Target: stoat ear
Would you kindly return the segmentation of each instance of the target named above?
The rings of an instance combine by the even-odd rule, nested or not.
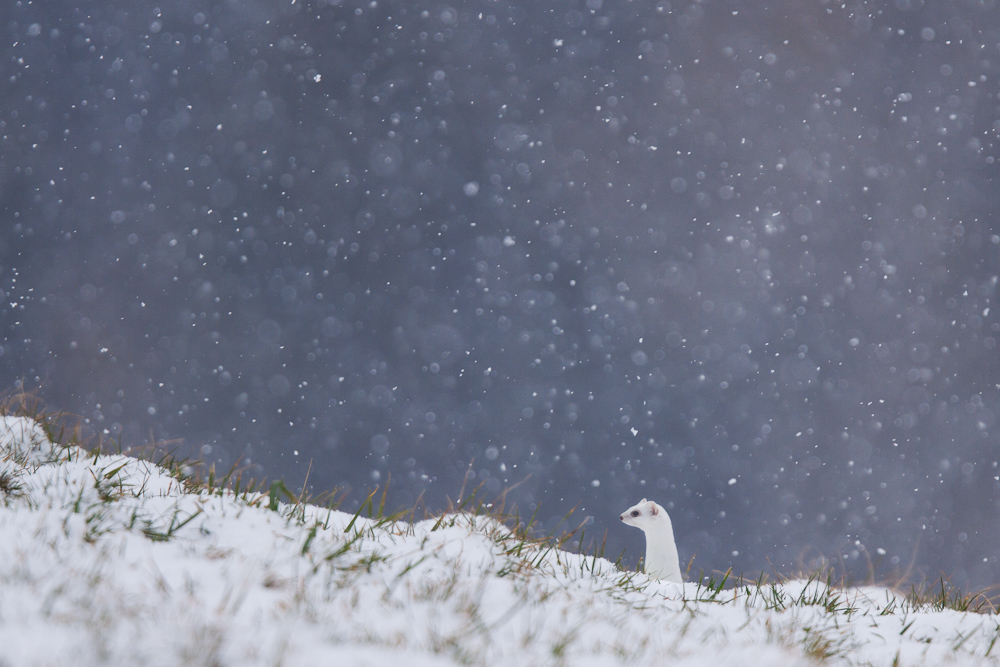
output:
[[[643,504],[647,502],[647,499],[645,498],[643,498],[640,502],[639,504]]]
[[[656,504],[651,502],[650,504],[649,502],[650,508],[650,512],[652,516],[656,516],[658,513],[658,508]]]

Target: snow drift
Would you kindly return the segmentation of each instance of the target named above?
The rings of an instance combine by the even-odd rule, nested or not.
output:
[[[1000,628],[995,616],[922,608],[882,588],[839,589],[814,581],[721,589],[655,582],[640,574],[620,572],[605,559],[564,552],[543,541],[525,540],[492,517],[455,513],[416,523],[371,519],[306,504],[273,503],[267,496],[190,484],[176,471],[123,455],[101,455],[52,443],[41,426],[31,419],[6,416],[0,422],[0,665],[235,665],[319,664],[447,666],[454,665],[777,665],[846,664],[901,665],[994,664],[993,650]]]

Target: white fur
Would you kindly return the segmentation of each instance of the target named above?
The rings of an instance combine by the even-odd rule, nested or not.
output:
[[[646,540],[646,551],[644,561],[646,575],[662,580],[678,583],[683,582],[671,521],[663,507],[654,502],[644,499],[619,516],[624,523],[639,528],[644,532]]]

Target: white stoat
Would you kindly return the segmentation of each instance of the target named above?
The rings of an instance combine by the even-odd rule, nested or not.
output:
[[[645,533],[646,549],[644,561],[646,575],[666,581],[679,583],[683,581],[680,569],[679,559],[670,518],[664,508],[655,502],[643,499],[620,516],[621,521],[629,525],[639,528]]]

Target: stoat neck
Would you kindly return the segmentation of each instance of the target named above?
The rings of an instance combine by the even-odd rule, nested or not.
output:
[[[682,582],[679,560],[671,524],[667,521],[656,526],[653,530],[645,531],[646,543],[646,561],[645,566],[647,574],[666,581]]]

